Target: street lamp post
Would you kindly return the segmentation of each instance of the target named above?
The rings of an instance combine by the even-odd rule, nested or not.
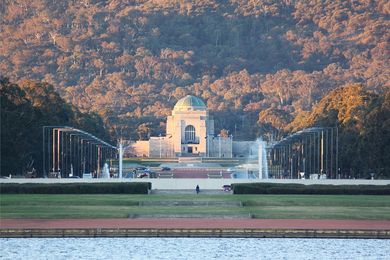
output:
[[[324,173],[324,132],[325,131],[321,130],[320,141],[320,169],[321,167],[320,172],[320,174],[323,175]]]
[[[206,157],[209,157],[209,137],[206,133],[206,138],[205,136],[206,142]]]
[[[338,138],[339,140],[339,134],[338,127],[336,124],[336,159],[335,157],[336,163],[335,161],[336,167],[335,167],[340,177],[340,171],[338,159],[339,155],[339,142]]]
[[[161,148],[162,148],[161,137],[161,132],[159,135],[159,157],[161,158],[162,157],[162,153]]]
[[[230,151],[231,149],[231,153],[230,157],[233,158],[233,135],[230,135],[230,141],[231,146],[230,149],[231,147]]]
[[[221,136],[219,133],[218,137],[219,145],[219,159],[221,156]]]
[[[123,148],[122,139],[120,139],[119,144],[119,178],[122,179],[123,162]]]
[[[43,161],[43,169],[42,167],[43,177],[46,178],[47,176],[46,171],[45,152],[45,127],[43,127],[42,130],[42,145],[43,155],[42,153],[43,157],[42,159]]]

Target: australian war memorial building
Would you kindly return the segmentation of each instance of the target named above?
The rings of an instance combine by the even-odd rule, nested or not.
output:
[[[214,121],[210,116],[206,106],[202,100],[196,97],[188,95],[178,101],[173,110],[172,115],[167,117],[167,128],[166,133],[167,137],[172,136],[173,150],[175,156],[186,155],[198,155],[202,157],[208,156],[209,147],[208,146],[208,138],[214,134]]]
[[[233,141],[233,136],[223,137],[219,135],[214,136],[214,121],[207,108],[204,102],[199,98],[188,94],[187,96],[179,100],[174,107],[171,115],[167,117],[166,136],[151,137],[146,141],[138,141],[131,144],[130,152],[133,156],[142,157],[221,157],[230,158],[238,156],[246,156],[251,153],[250,148],[254,142],[250,141],[243,141],[239,142]]]

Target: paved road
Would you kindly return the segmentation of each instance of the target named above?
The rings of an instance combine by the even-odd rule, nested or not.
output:
[[[187,219],[69,219],[49,220],[37,219],[39,220],[27,219],[0,219],[0,229],[14,228],[19,229],[36,229],[76,228],[126,228],[130,229],[143,228],[157,228],[162,229],[167,228],[181,228],[216,229],[220,228],[241,229],[261,228],[268,229],[333,229],[356,230],[390,230],[390,221],[366,220],[311,220],[289,219],[192,219]]]

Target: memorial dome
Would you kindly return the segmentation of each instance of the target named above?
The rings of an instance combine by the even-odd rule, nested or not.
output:
[[[179,100],[174,107],[174,110],[177,111],[185,111],[202,110],[206,110],[207,108],[204,102],[199,98],[191,95],[187,95]]]

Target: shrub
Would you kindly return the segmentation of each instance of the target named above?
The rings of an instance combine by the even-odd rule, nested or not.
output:
[[[4,194],[9,193],[41,194],[120,194],[118,193],[127,194],[148,194],[148,190],[151,189],[151,183],[147,182],[138,182],[134,183],[65,183],[43,184],[28,183],[24,184],[8,183],[0,183],[0,193]]]
[[[241,183],[232,185],[234,194],[323,194],[327,194],[362,195],[390,195],[390,185],[315,185],[293,184],[264,183],[263,183]]]

